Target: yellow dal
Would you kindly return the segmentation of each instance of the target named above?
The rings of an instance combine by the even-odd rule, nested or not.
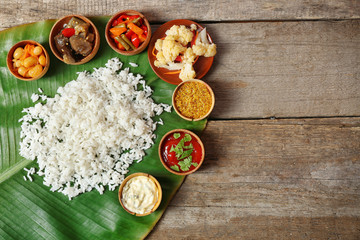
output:
[[[186,82],[182,85],[181,85],[175,94],[175,106],[180,113],[186,117],[196,119],[200,118],[206,115],[210,111],[212,104],[212,97],[208,89],[204,84],[197,82]]]

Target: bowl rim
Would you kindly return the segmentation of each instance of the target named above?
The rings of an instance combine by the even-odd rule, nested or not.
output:
[[[54,32],[55,30],[58,26],[58,24],[62,23],[67,18],[71,19],[71,17],[76,17],[90,24],[93,29],[95,36],[93,49],[89,55],[83,58],[79,61],[74,63],[67,63],[65,64],[72,65],[80,65],[88,62],[93,58],[94,58],[98,51],[100,46],[100,35],[98,30],[94,23],[88,18],[82,15],[75,14],[71,14],[62,17],[55,22],[50,31],[49,36],[49,42],[50,48],[53,54],[57,58],[61,61],[65,63],[63,57],[61,57],[56,47],[54,42],[54,38],[57,33]]]
[[[160,184],[156,178],[151,175],[147,173],[139,172],[135,173],[134,173],[126,177],[121,184],[119,188],[118,194],[118,198],[120,203],[124,210],[133,215],[138,216],[146,216],[156,211],[160,204],[162,200],[162,189]],[[158,190],[158,197],[157,201],[151,211],[147,212],[143,214],[136,213],[131,211],[125,207],[122,201],[122,192],[124,187],[129,180],[138,176],[143,176],[147,177],[152,180],[155,184]]]
[[[188,80],[181,83],[177,86],[173,92],[172,97],[172,105],[176,113],[182,118],[189,121],[199,121],[204,119],[210,115],[215,105],[215,95],[212,89],[207,83],[202,80],[198,79],[191,79],[193,80]],[[185,84],[191,82],[197,82],[205,85],[209,91],[212,98],[212,101],[211,106],[208,112],[203,116],[199,118],[193,119],[185,116],[178,110],[176,105],[175,102],[175,96],[180,87]]]
[[[160,141],[158,149],[158,154],[161,162],[166,169],[170,172],[176,175],[179,175],[184,176],[193,173],[199,169],[203,162],[205,158],[205,148],[203,143],[199,136],[193,132],[189,130],[185,129],[174,129],[170,131],[163,135],[162,139]],[[163,158],[162,153],[162,145],[163,145],[166,138],[170,135],[177,132],[184,132],[189,134],[197,140],[201,147],[202,151],[202,156],[200,162],[197,167],[196,166],[193,170],[185,172],[177,172],[170,168],[166,163]]]
[[[50,64],[50,58],[48,53],[44,46],[38,42],[33,40],[22,40],[13,45],[8,52],[6,61],[7,63],[7,67],[11,74],[15,77],[20,80],[27,81],[32,81],[37,80],[41,78],[45,75],[49,68]],[[27,44],[32,44],[41,47],[45,55],[46,59],[46,64],[43,69],[41,73],[41,74],[34,78],[27,78],[20,75],[14,71],[13,62],[12,63],[13,58],[13,54],[17,47],[23,47]]]
[[[127,10],[122,10],[114,14],[109,20],[106,25],[105,30],[105,37],[108,44],[114,51],[122,55],[129,56],[138,54],[145,50],[146,48],[150,42],[152,34],[151,32],[151,28],[150,24],[147,19],[142,13],[135,10],[129,9],[125,9]],[[148,33],[145,42],[143,42],[141,46],[131,51],[121,50],[116,47],[113,40],[110,38],[109,34],[109,30],[111,27],[112,22],[122,14],[126,14],[125,13],[129,15],[140,15],[144,21],[145,24],[148,29]]]

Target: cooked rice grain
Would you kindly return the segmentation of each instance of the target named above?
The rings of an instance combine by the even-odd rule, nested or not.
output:
[[[37,159],[39,167],[38,175],[44,175],[43,183],[47,186],[51,186],[51,191],[59,191],[71,198],[95,188],[102,194],[104,186],[108,186],[109,190],[114,190],[123,180],[129,166],[135,161],[141,161],[145,153],[144,151],[152,146],[155,136],[153,132],[156,128],[156,123],[152,119],[155,115],[159,115],[164,111],[171,111],[170,106],[163,104],[155,104],[151,98],[152,90],[145,83],[141,76],[130,73],[128,68],[117,73],[123,64],[116,58],[108,60],[104,67],[94,69],[93,73],[83,72],[78,73],[78,78],[59,88],[54,98],[47,98],[45,104],[38,103],[33,106],[23,110],[26,114],[22,119],[21,132],[20,155],[31,160]],[[142,85],[143,90],[138,90],[137,85]]]

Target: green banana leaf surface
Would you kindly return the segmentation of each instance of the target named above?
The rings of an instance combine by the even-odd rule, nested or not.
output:
[[[19,26],[0,32],[0,189],[0,239],[73,239],[143,239],[151,231],[162,215],[170,201],[183,181],[185,177],[175,175],[167,171],[162,165],[158,156],[158,147],[161,137],[167,132],[173,129],[180,128],[189,129],[199,134],[205,127],[207,121],[191,122],[183,120],[173,111],[169,113],[165,112],[153,120],[163,119],[164,125],[157,126],[155,144],[146,151],[146,155],[141,163],[135,163],[130,166],[128,175],[135,172],[143,172],[151,174],[160,182],[163,192],[163,198],[160,206],[156,212],[144,217],[136,217],[126,212],[118,202],[118,188],[114,191],[106,191],[102,196],[95,190],[82,194],[70,201],[66,196],[58,192],[51,192],[49,187],[44,186],[42,177],[33,174],[33,182],[22,179],[27,173],[24,168],[34,167],[38,169],[36,161],[29,161],[19,156],[20,129],[21,123],[17,121],[24,115],[21,111],[25,108],[35,105],[30,98],[33,93],[38,93],[38,88],[42,89],[47,96],[53,97],[58,87],[63,86],[68,82],[77,78],[77,72],[104,66],[108,59],[118,57],[124,64],[123,68],[130,67],[131,72],[143,75],[147,83],[154,91],[152,97],[156,103],[162,103],[171,104],[172,93],[176,86],[169,84],[158,78],[149,65],[146,49],[143,53],[133,56],[123,56],[118,54],[108,46],[104,36],[105,26],[110,17],[95,17],[91,19],[97,27],[101,36],[100,48],[94,59],[83,65],[67,65],[55,58],[50,49],[48,39],[51,28],[56,20],[50,20]],[[6,65],[6,57],[9,50],[15,43],[28,39],[34,40],[42,44],[47,50],[50,56],[50,68],[44,77],[36,81],[27,82],[19,80],[12,76]],[[139,67],[131,67],[128,62],[138,63]]]

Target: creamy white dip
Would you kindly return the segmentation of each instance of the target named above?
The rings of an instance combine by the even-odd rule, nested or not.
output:
[[[158,199],[158,189],[156,185],[153,180],[148,177],[144,176],[137,176],[130,179],[125,185],[122,192],[122,202],[125,207],[129,210],[135,213],[142,214],[147,213],[151,211],[155,205]]]

